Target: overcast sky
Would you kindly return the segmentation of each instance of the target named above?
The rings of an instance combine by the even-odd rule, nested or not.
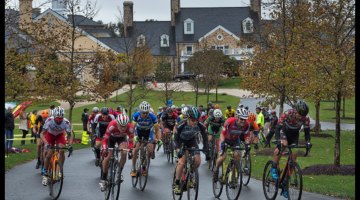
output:
[[[134,12],[134,21],[144,21],[147,19],[154,19],[160,21],[170,21],[170,0],[132,0]],[[105,23],[111,22],[115,22],[119,21],[120,17],[120,10],[122,14],[123,8],[123,4],[124,0],[97,0],[97,7],[99,10],[98,14],[94,18],[95,21],[101,20]],[[250,5],[250,0],[180,0],[180,6],[183,7],[244,7]],[[44,11],[51,6],[51,0],[33,0],[33,7],[37,7],[43,5],[41,10]],[[10,0],[12,5],[18,8],[19,0]],[[87,0],[82,0],[83,3]],[[92,0],[93,3],[96,0]]]

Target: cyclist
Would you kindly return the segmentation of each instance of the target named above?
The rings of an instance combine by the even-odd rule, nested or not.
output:
[[[225,113],[225,117],[226,119],[231,117],[235,117],[235,110],[231,108],[231,105],[228,105],[226,110]]]
[[[59,106],[54,109],[54,116],[47,119],[44,125],[40,135],[41,139],[43,140],[46,152],[46,157],[44,158],[45,172],[42,180],[42,184],[47,187],[48,181],[47,170],[49,166],[53,151],[49,148],[55,145],[55,142],[62,149],[66,144],[65,136],[64,131],[69,138],[69,151],[72,151],[72,146],[73,138],[71,132],[71,126],[69,121],[65,117],[65,112],[63,108]],[[64,166],[65,160],[64,151],[60,149],[60,155],[59,159]]]
[[[264,131],[264,116],[261,111],[262,110],[261,107],[257,106],[256,109],[257,118],[256,123],[258,124],[260,131]],[[253,147],[256,149],[258,149],[258,146],[256,145]],[[262,134],[264,133],[259,133]]]
[[[43,145],[43,141],[40,138],[40,133],[42,132],[43,126],[44,125],[46,120],[49,116],[49,110],[47,109],[40,111],[39,112],[35,120],[35,123],[33,127],[33,132],[36,133],[37,143],[37,150],[38,160],[36,164],[35,169],[39,169],[39,168],[41,164],[41,158],[43,158],[45,154],[41,155],[41,145]]]
[[[310,120],[307,116],[309,109],[307,104],[303,101],[298,101],[293,109],[290,109],[284,112],[280,117],[277,125],[275,134],[280,136],[281,144],[276,147],[274,151],[273,158],[274,163],[271,170],[272,178],[276,181],[279,177],[277,173],[278,165],[279,161],[281,157],[281,152],[286,148],[288,144],[298,144],[299,132],[302,125],[304,125],[305,139],[308,145],[310,142],[310,128],[309,123],[310,125]],[[288,196],[288,191],[283,191],[282,194],[286,199]],[[296,162],[296,154],[292,152],[292,159]]]
[[[111,121],[115,119],[113,115],[111,114],[109,114],[109,108],[105,107],[102,107],[100,111],[101,112],[97,114],[94,119],[94,124],[96,124],[95,134],[96,140],[95,138],[95,143],[94,150],[96,154],[95,166],[99,166],[100,162],[100,152],[101,140],[102,140],[107,128],[107,127]]]
[[[99,112],[99,108],[97,107],[93,107],[92,112],[89,117],[88,119],[87,128],[88,132],[90,133],[91,143],[91,147],[94,147],[94,143],[95,143],[94,137],[95,133],[96,125],[94,122],[95,117]]]
[[[206,113],[209,114],[210,109],[215,109],[212,103],[212,102],[209,101],[207,106]]]
[[[176,130],[177,122],[177,116],[178,118],[176,111],[174,111],[170,108],[168,108],[167,107],[166,112],[163,113],[161,119],[161,126],[163,130],[164,138],[167,138],[170,131],[173,131],[173,134]]]
[[[179,123],[187,118],[187,111],[188,111],[190,106],[188,106],[184,105],[183,107],[182,105],[181,111],[181,115],[178,116],[177,121]]]
[[[236,117],[233,117],[229,118],[225,121],[224,128],[221,133],[220,136],[220,149],[218,158],[216,164],[216,169],[213,175],[213,181],[217,183],[218,179],[219,168],[222,164],[226,156],[226,152],[224,152],[225,148],[224,150],[225,143],[230,146],[234,147],[240,145],[240,140],[245,140],[241,138],[245,138],[246,141],[250,134],[249,133],[249,129],[250,127],[248,119],[248,111],[244,108],[238,108],[236,112]],[[239,168],[240,160],[240,153],[237,149],[234,153],[234,159],[236,162],[237,167]]]
[[[102,141],[102,155],[104,159],[102,163],[103,171],[99,185],[102,192],[107,188],[108,183],[106,179],[108,170],[108,164],[112,154],[112,150],[108,150],[108,148],[114,148],[116,142],[118,145],[118,149],[133,149],[134,126],[129,122],[129,117],[124,113],[121,114],[118,114],[117,118],[109,123]],[[122,171],[126,161],[126,157],[127,151],[121,151],[121,159],[119,160],[120,170]],[[129,151],[129,160],[131,157],[131,151]],[[120,180],[123,181],[123,179]]]
[[[248,116],[249,126],[250,124],[249,130],[251,131],[251,135],[249,136],[253,135],[253,139],[251,142],[251,140],[249,137],[249,140],[244,142],[246,142],[246,144],[250,144],[252,142],[254,143],[254,148],[257,149],[258,149],[258,146],[259,136],[258,136],[260,129],[257,123],[256,122],[256,114],[252,112],[248,112]]]
[[[135,135],[136,133],[137,138],[141,138],[142,136],[145,140],[149,140],[150,142],[147,147],[149,151],[148,152],[152,159],[156,158],[155,157],[155,153],[154,151],[155,147],[155,144],[158,142],[160,146],[160,142],[162,140],[158,137],[162,137],[159,133],[159,128],[157,118],[154,114],[150,112],[150,108],[151,108],[149,103],[145,101],[144,101],[140,103],[139,107],[139,111],[135,113],[134,114],[132,118],[133,119],[133,123],[136,128]],[[140,143],[135,143],[135,147],[133,148],[132,157],[132,170],[130,175],[135,178],[136,174],[135,165],[137,157],[137,153],[140,146]],[[157,138],[158,139],[154,138],[154,133],[155,132],[151,131],[152,127],[155,127],[156,134]],[[142,174],[145,176],[147,172],[145,169]]]
[[[219,148],[219,140],[221,131],[222,131],[225,120],[222,113],[220,109],[215,109],[213,113],[213,116],[210,116],[205,122],[205,126],[207,127],[208,137],[208,142],[210,143],[212,139],[212,137],[215,137],[216,139],[216,152],[218,152]]]
[[[272,110],[271,113],[270,122],[269,133],[266,137],[267,141],[266,142],[265,147],[270,147],[270,143],[271,139],[275,133],[277,122],[278,124],[278,118],[276,114],[276,110]],[[279,139],[279,137],[276,137],[276,139]]]
[[[179,184],[180,182],[180,177],[182,176],[185,159],[184,152],[180,151],[179,150],[182,144],[188,148],[198,148],[197,138],[200,133],[202,137],[204,142],[203,150],[206,156],[206,161],[211,160],[208,151],[208,142],[206,138],[206,127],[202,123],[198,121],[200,114],[196,107],[191,107],[187,112],[188,118],[182,121],[177,128],[177,132],[174,137],[175,147],[178,153],[177,158],[178,156],[178,163],[176,167],[176,176],[174,190],[175,194],[181,194],[181,189]],[[194,164],[194,167],[197,168],[200,166],[201,162],[200,152],[196,152]]]

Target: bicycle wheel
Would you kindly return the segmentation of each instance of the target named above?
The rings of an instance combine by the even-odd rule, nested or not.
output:
[[[171,160],[171,164],[173,164],[174,156],[174,147],[173,142],[170,138],[169,147],[170,154]]]
[[[239,196],[242,188],[242,174],[240,170],[240,169],[237,168],[235,164],[230,164],[228,167],[228,169],[226,175],[226,194],[229,200],[233,200],[238,199]]]
[[[212,184],[213,186],[213,193],[215,197],[215,198],[219,198],[222,192],[224,180],[224,173],[223,173],[225,169],[223,169],[223,165],[221,166],[220,166],[219,170],[218,181],[214,182],[214,180]]]
[[[139,150],[138,149],[136,164],[135,163],[136,176],[134,177],[132,177],[132,186],[135,187],[137,186],[138,181],[140,173],[141,163],[141,153],[140,155],[141,146]]]
[[[172,192],[173,200],[180,200],[182,199],[183,191],[183,183],[184,182],[180,181],[181,194],[179,195],[175,194],[174,190],[175,184],[176,174],[176,170],[177,166],[176,165],[174,172],[172,184]]]
[[[170,144],[171,146],[170,142],[169,137],[168,139],[169,135],[166,139],[166,143],[163,144],[163,146],[166,146],[165,150],[166,148],[167,159],[169,163],[171,159],[171,153]]]
[[[278,182],[273,180],[271,173],[271,169],[273,165],[274,161],[270,160],[266,163],[263,174],[263,189],[265,197],[268,200],[273,200],[276,198],[278,191]]]
[[[290,166],[291,174],[288,180],[288,185],[289,199],[294,200],[300,200],[302,195],[302,188],[303,184],[302,179],[302,172],[300,166],[296,163],[291,163]]]
[[[188,200],[196,200],[198,197],[199,177],[198,170],[196,169],[193,170],[195,171],[188,173],[187,182],[187,194]]]
[[[110,197],[112,191],[113,183],[114,174],[112,173],[114,173],[113,168],[114,168],[113,163],[112,159],[111,161],[110,159],[108,166],[108,172],[107,176],[108,184],[106,187],[106,188],[105,192],[104,190],[105,200],[108,200]]]
[[[210,156],[210,161],[208,163],[208,169],[212,170],[213,168],[213,160],[215,155],[214,152],[214,139],[212,139],[209,145],[210,149],[209,148]],[[213,138],[215,137],[214,135]]]
[[[147,151],[144,151],[142,157],[142,162],[140,170],[141,172],[139,176],[139,182],[140,190],[143,191],[144,191],[147,182],[149,171],[150,160],[146,154],[147,154]],[[145,170],[146,172],[146,173],[144,176],[143,174]],[[153,153],[155,153],[154,151]]]
[[[212,165],[211,171],[214,172],[216,167],[216,163],[218,156],[217,151],[216,153],[216,149],[214,149],[213,156],[212,161],[211,159]]]
[[[61,163],[57,161],[55,161],[51,167],[49,174],[50,174],[50,184],[49,182],[50,195],[52,199],[58,199],[61,193],[62,188],[63,184],[63,169]]]
[[[120,199],[119,198],[120,191],[121,185],[122,181],[121,183],[122,169],[121,171],[119,163],[120,162],[116,161],[117,164],[115,165],[117,166],[115,176],[115,180],[114,191],[116,194],[116,200]]]
[[[241,159],[242,179],[242,182],[244,186],[248,185],[249,181],[250,181],[251,173],[251,159],[250,152],[247,152],[244,158],[243,156]]]

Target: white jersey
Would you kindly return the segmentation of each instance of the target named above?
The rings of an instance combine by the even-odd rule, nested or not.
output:
[[[63,120],[61,124],[56,124],[54,117],[49,117],[45,122],[43,129],[50,133],[51,134],[55,136],[59,135],[59,134],[64,133],[65,130],[67,133],[71,133],[71,126],[69,121],[65,118]]]

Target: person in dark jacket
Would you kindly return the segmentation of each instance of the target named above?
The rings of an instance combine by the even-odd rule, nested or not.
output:
[[[81,120],[83,124],[83,131],[87,131],[87,125],[89,116],[87,112],[88,112],[89,109],[88,108],[84,108],[81,118]]]
[[[266,142],[265,147],[270,147],[270,143],[271,139],[275,133],[276,127],[278,122],[278,118],[276,114],[276,112],[277,111],[273,110],[271,112],[270,122],[269,133],[266,137]],[[275,136],[276,140],[280,139],[279,138],[279,136]]]
[[[12,113],[12,107],[8,107],[6,111],[5,112],[5,151],[10,152],[12,151],[13,140],[6,140],[9,139],[13,139],[14,137],[14,128],[15,126],[14,121],[14,117]]]

